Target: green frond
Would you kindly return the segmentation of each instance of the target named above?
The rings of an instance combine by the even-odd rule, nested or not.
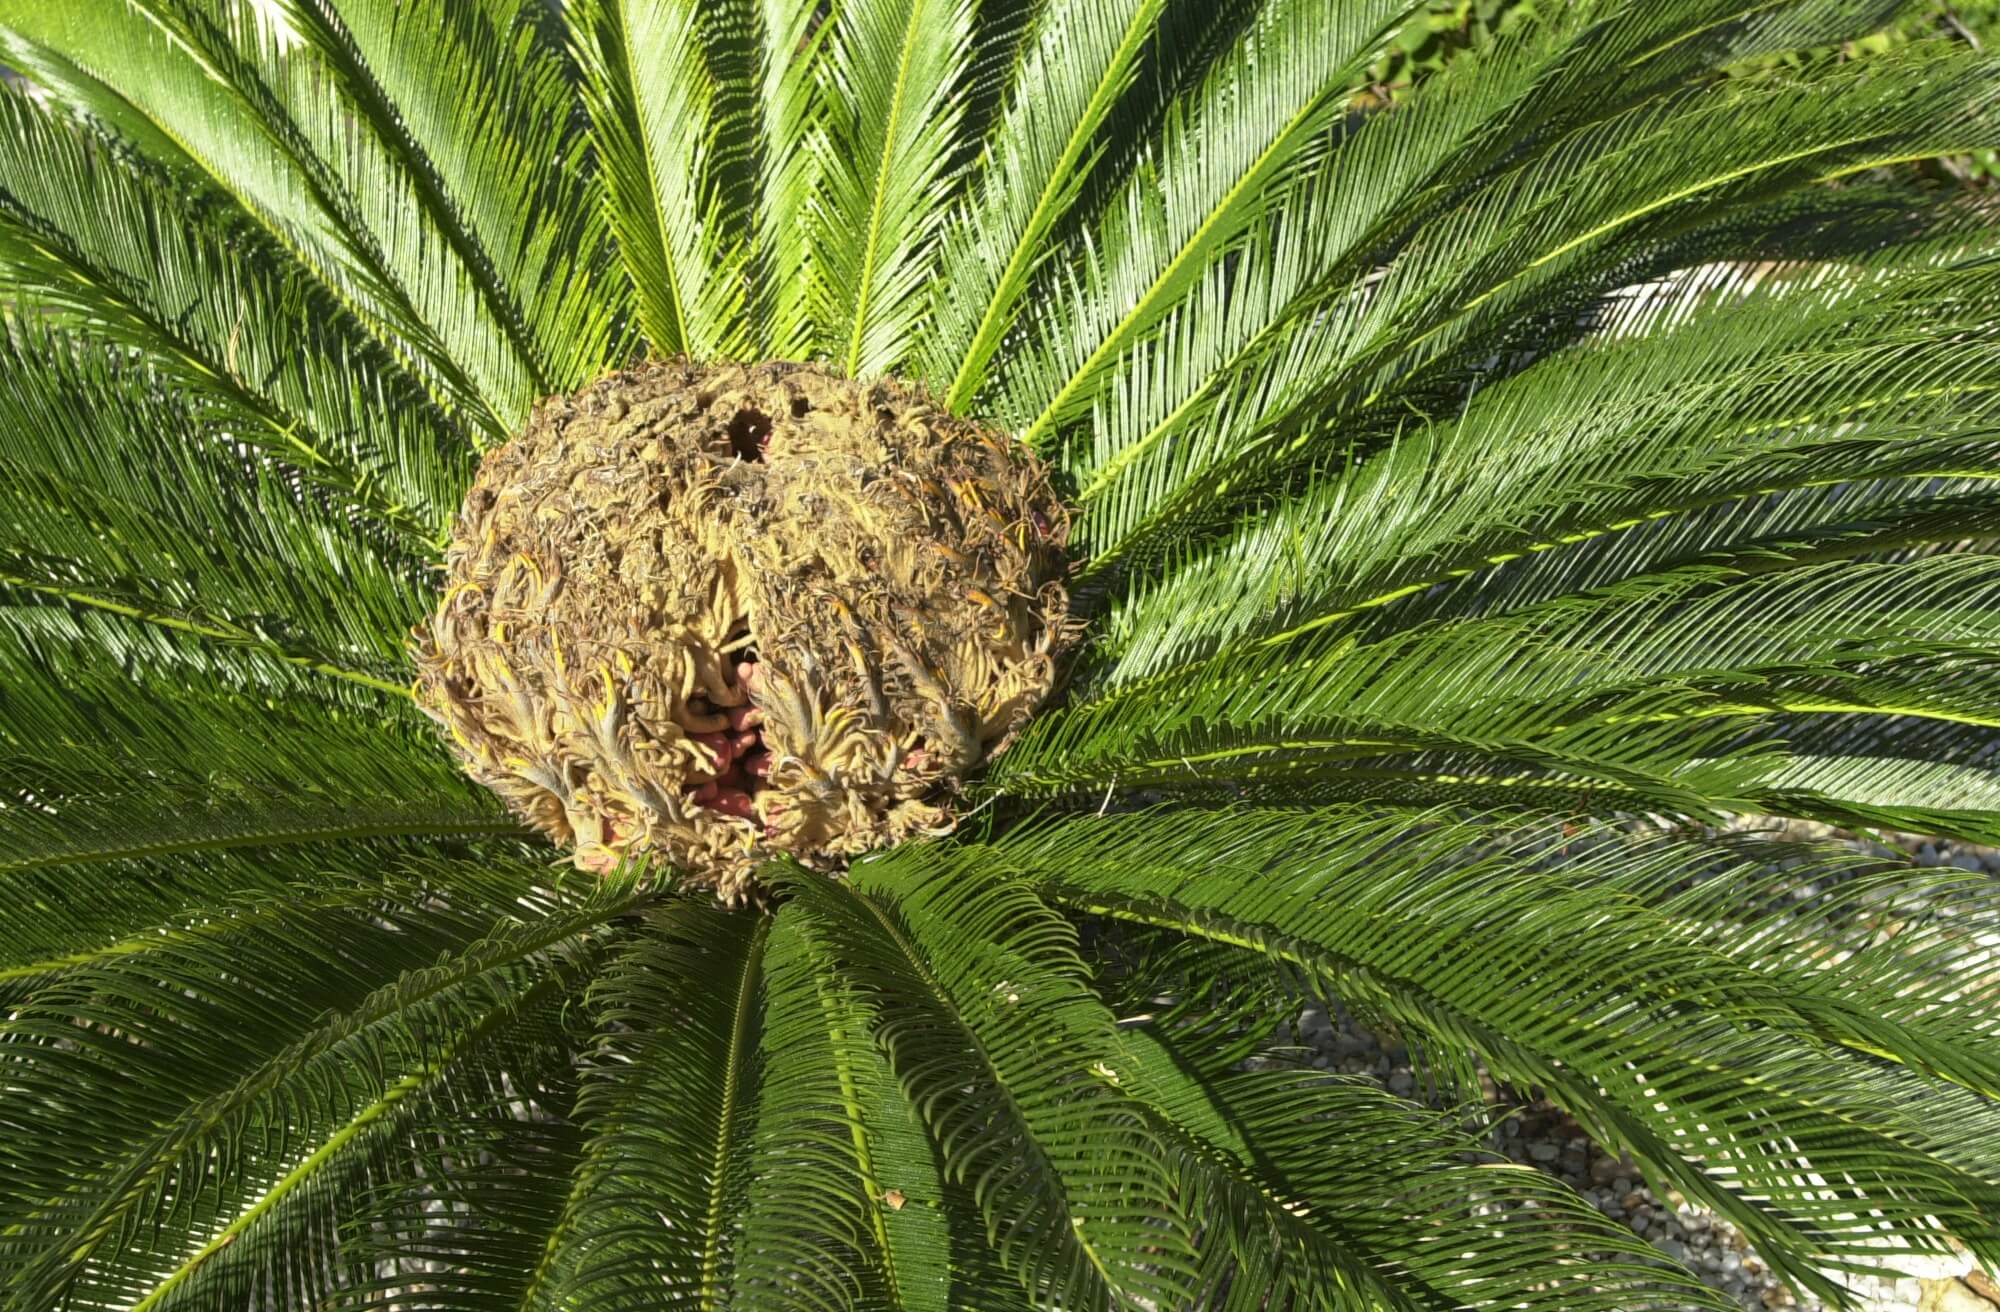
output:
[[[147,5],[42,6],[27,0],[9,0],[0,10],[0,24],[37,55],[29,66],[55,75],[52,90],[141,149],[173,148],[152,158],[233,216],[238,227],[258,229],[327,300],[363,325],[373,345],[423,378],[440,408],[476,432],[498,437],[506,431],[505,404],[496,405],[491,367],[515,370],[511,385],[524,384],[490,320],[461,327],[439,322],[440,302],[452,300],[456,311],[482,315],[468,281],[435,278],[422,251],[406,249],[397,269],[385,244],[418,213],[413,197],[383,185],[372,196],[352,193],[342,168],[394,170],[382,140],[348,134],[346,114],[324,83],[331,75],[314,56],[294,49],[300,35],[278,13],[241,0],[206,9],[195,0],[158,0]]]
[[[118,160],[100,143],[58,121],[25,94],[8,87],[0,98],[0,286],[119,343],[144,351],[152,363],[221,411],[233,435],[298,468],[305,477],[420,545],[435,537],[463,482],[466,469],[448,428],[395,367],[329,304],[293,278],[286,261],[238,228],[228,214],[175,187],[167,177]]]
[[[1331,995],[1422,1042],[1437,1075],[1464,1084],[1474,1056],[1498,1078],[1545,1090],[1605,1142],[1631,1150],[1649,1173],[1735,1221],[1774,1265],[1824,1297],[1838,1297],[1810,1261],[1863,1255],[1887,1237],[1917,1252],[1935,1249],[1945,1228],[1979,1252],[1994,1245],[1996,1130],[1990,1102],[1932,1073],[1985,1074],[1994,1058],[1989,1025],[1938,1032],[1892,1020],[1911,1011],[1886,1000],[1905,981],[1888,968],[1871,991],[1866,967],[1848,974],[1849,1000],[1872,1020],[1857,1028],[1820,1004],[1801,1006],[1785,979],[1763,974],[1760,958],[1709,950],[1710,924],[1687,921],[1633,893],[1698,883],[1709,915],[1734,915],[1738,932],[1789,912],[1781,893],[1799,877],[1673,840],[1632,840],[1612,831],[1514,831],[1448,813],[1355,808],[1308,813],[1268,811],[1067,821],[1008,843],[996,853],[1060,904],[1283,956],[1318,975]]]
[[[94,344],[18,322],[0,346],[0,469],[5,471],[7,522],[0,526],[0,566],[10,585],[46,597],[75,596],[233,634],[309,667],[356,666],[359,674],[398,684],[408,630],[427,610],[428,565],[318,495],[301,495],[298,470],[244,451],[240,438],[169,391],[159,376]]]
[[[807,144],[823,182],[824,196],[814,222],[812,249],[819,304],[816,311],[824,348],[850,377],[871,377],[890,371],[911,354],[926,302],[951,180],[947,173],[964,113],[973,48],[973,0],[844,0],[828,18],[822,122]]]
[[[400,194],[422,211],[428,230],[389,227],[388,214],[366,220],[405,287],[455,276],[444,252],[476,291],[479,307],[518,356],[537,396],[576,389],[622,358],[622,321],[628,310],[603,216],[598,171],[576,166],[589,146],[561,54],[544,39],[537,5],[524,0],[278,0],[273,12],[303,48],[285,50],[266,77],[289,76],[310,50],[327,70],[312,96],[337,86],[352,116],[378,139],[381,157],[367,160],[346,135],[351,161],[328,155],[366,208],[368,193]],[[468,307],[442,303],[426,317],[459,362],[468,358],[447,325],[471,314]],[[519,407],[494,405],[503,422],[519,419]]]
[[[1199,1199],[1212,1231],[1204,1237],[1210,1266],[1202,1306],[1308,1308],[1351,1306],[1419,1309],[1474,1305],[1680,1312],[1733,1306],[1680,1269],[1658,1269],[1653,1248],[1600,1215],[1571,1190],[1526,1167],[1499,1164],[1448,1115],[1419,1108],[1364,1082],[1295,1071],[1187,1073],[1203,1064],[1203,1045],[1193,1036],[1145,1028],[1121,1035],[1132,1084],[1162,1124],[1190,1197]]]
[[[517,423],[533,400],[551,390],[552,371],[525,327],[521,309],[459,207],[470,200],[448,194],[443,174],[424,153],[423,131],[436,128],[420,108],[392,104],[356,36],[323,5],[294,0],[266,9],[247,0],[140,0],[132,8],[167,40],[157,81],[139,82],[140,67],[92,63],[90,46],[63,51],[185,141],[197,138],[173,84],[201,76],[227,93],[228,124],[236,129],[220,143],[226,153],[243,134],[269,145],[269,179],[236,172],[230,188],[244,206],[282,215],[305,199],[312,222],[334,238],[329,263],[373,293],[370,307],[413,343],[431,343],[471,381],[479,406],[505,430]],[[455,147],[471,184],[488,172],[463,145],[477,131],[505,146],[504,121],[490,115],[465,131]],[[554,175],[528,176],[524,159],[521,182],[540,188],[569,185]],[[430,38],[452,46],[452,35],[434,25]],[[474,49],[462,44],[451,59],[465,63]],[[522,110],[531,103],[524,74]]]
[[[1329,13],[1324,5],[1277,0],[1263,7],[1234,49],[1212,67],[1202,87],[1168,112],[1157,155],[1143,161],[1096,221],[1087,256],[1051,290],[1053,300],[1009,362],[993,406],[1027,443],[1043,444],[1087,402],[1108,368],[1196,284],[1206,267],[1253,223],[1278,207],[1284,180],[1309,164],[1342,114],[1341,91],[1407,5],[1403,0],[1370,0]]]
[[[1048,238],[1081,192],[1100,149],[1097,135],[1138,70],[1147,40],[1158,24],[1167,0],[1055,0],[1038,10],[1033,40],[1009,89],[1009,102],[985,149],[973,195],[950,221],[943,237],[922,361],[946,408],[964,412],[979,391],[995,354],[1015,321],[1032,277],[1049,252]]]
[[[752,311],[759,349],[766,357],[802,359],[833,354],[830,326],[813,320],[819,295],[814,234],[825,184],[824,162],[812,145],[823,124],[825,97],[831,94],[821,71],[833,26],[816,0],[755,0],[761,20],[749,81],[755,104],[749,132],[761,153],[755,189],[758,288]]]
[[[628,946],[593,992],[601,1029],[575,1110],[588,1140],[562,1217],[529,1289],[536,1306],[614,1310],[658,1306],[663,1297],[705,1309],[721,1306],[733,1285],[741,1253],[738,1220],[750,1187],[759,1091],[758,1047],[770,922],[758,916],[725,913],[707,899],[686,896],[650,910]]]
[[[947,1308],[951,1264],[942,1181],[916,1111],[905,1101],[870,1034],[866,1005],[844,981],[825,943],[815,943],[803,918],[781,914],[774,925],[767,960],[755,1136],[759,1149],[743,1215],[743,1234],[754,1237],[737,1268],[735,1304],[747,1308]]]
[[[752,232],[732,175],[753,171],[742,114],[729,79],[748,77],[735,47],[744,43],[758,21],[747,3],[635,3],[631,0],[578,0],[571,12],[592,123],[592,140],[601,158],[611,226],[637,301],[640,325],[651,349],[664,356],[685,353],[699,359],[745,352]]]
[[[1166,506],[1180,517],[1240,486],[1245,463],[1281,466],[1325,450],[1328,422],[1424,389],[1457,351],[1486,354],[1495,326],[1533,322],[1544,302],[1688,228],[1898,154],[1924,154],[1995,133],[1993,68],[1983,60],[1934,61],[1917,55],[1880,64],[1834,66],[1808,79],[1735,80],[1646,102],[1505,156],[1483,175],[1465,165],[1479,136],[1509,110],[1507,56],[1469,100],[1438,99],[1435,126],[1426,126],[1423,97],[1409,111],[1377,116],[1331,149],[1233,263],[1214,270],[1200,293],[1168,319],[1155,342],[1120,366],[1098,434],[1072,457],[1086,509],[1084,532],[1096,552],[1115,548]],[[1444,189],[1450,207],[1387,209],[1384,183]],[[1434,155],[1450,161],[1445,179],[1423,172]],[[1363,209],[1357,191],[1384,208]]]
[[[1765,573],[1695,567],[1463,622],[1423,625],[1372,641],[1329,628],[1226,648],[1212,659],[1042,717],[990,773],[1001,792],[1096,795],[1109,787],[1182,789],[1209,797],[1246,787],[1276,797],[1298,778],[1317,783],[1329,767],[1410,753],[1457,752],[1461,760],[1431,773],[1481,777],[1494,789],[1517,788],[1526,807],[1590,810],[1582,793],[1603,789],[1602,807],[1701,812],[1765,809],[1839,807],[1843,776],[1836,770],[1815,790],[1806,747],[1794,754],[1770,712],[1786,709],[1790,681],[1860,684],[1844,704],[1807,691],[1793,708],[1875,716],[1911,711],[1985,719],[1945,683],[1932,694],[1898,683],[1911,706],[1873,702],[1866,689],[1870,667],[1883,660],[1944,673],[1990,649],[1996,622],[1995,557],[1950,553],[1895,562],[1835,561]],[[1983,788],[1969,776],[1906,771],[1900,780],[1909,817],[1964,813],[1952,827],[1982,831]],[[1852,776],[1858,803],[1882,805],[1881,777]]]
[[[405,701],[312,675],[265,656],[218,651],[157,630],[133,630],[123,621],[51,608],[0,608],[0,812],[0,885],[28,887],[84,877],[116,882],[118,868],[231,848],[340,843],[399,836],[445,839],[520,832],[489,795],[462,778],[436,746],[434,732]]]
[[[1983,469],[1995,409],[1992,271],[1977,267],[1943,272],[1919,269],[1879,273],[1873,283],[1780,277],[1748,294],[1706,290],[1657,299],[1680,321],[1637,336],[1622,320],[1599,339],[1550,356],[1515,376],[1475,392],[1456,419],[1411,422],[1409,431],[1308,483],[1296,498],[1244,522],[1233,538],[1202,547],[1157,588],[1142,577],[1109,622],[1114,642],[1131,633],[1137,646],[1120,660],[1121,678],[1162,667],[1211,624],[1250,621],[1254,594],[1268,596],[1294,619],[1313,610],[1311,577],[1335,586],[1321,619],[1421,598],[1428,588],[1464,576],[1485,584],[1520,561],[1554,558],[1734,502],[1750,506],[1781,489],[1828,486],[1846,477],[1934,477]],[[1517,453],[1508,461],[1479,460],[1478,453],[1504,448]]]
[[[849,976],[873,1004],[875,1031],[910,1101],[920,1110],[943,1159],[947,1180],[968,1186],[986,1222],[988,1242],[1037,1303],[1100,1305],[1120,1293],[1179,1303],[1194,1272],[1187,1226],[1138,1107],[1118,1088],[1113,1018],[1083,985],[1072,930],[1017,885],[984,877],[945,856],[925,853],[862,864],[852,888],[802,873],[786,882],[793,910],[838,951]]]
[[[582,1135],[567,1115],[576,1095],[572,1061],[583,1040],[573,1006],[564,1018],[534,1014],[509,1037],[520,1056],[509,1063],[504,1085],[423,1109],[399,1141],[383,1151],[349,1193],[351,1201],[324,1239],[330,1245],[343,1245],[344,1286],[325,1305],[343,1312],[395,1312],[417,1302],[429,1312],[483,1312],[524,1306],[528,1258],[541,1249],[558,1217],[580,1152]]]
[[[473,382],[422,326],[407,298],[351,267],[346,248],[359,240],[320,208],[317,194],[285,154],[283,144],[269,139],[246,114],[244,105],[219,81],[211,78],[135,6],[53,7],[17,0],[0,4],[0,33],[12,65],[33,75],[52,97],[52,108],[84,118],[224,211],[236,211],[241,226],[259,231],[331,304],[352,313],[372,342],[418,376],[439,410],[496,432],[499,424],[485,408]]]
[[[0,1066],[18,1096],[7,1103],[6,1229],[0,1233],[9,1308],[210,1306],[259,1282],[281,1254],[304,1288],[325,1288],[341,1257],[329,1239],[342,1190],[416,1128],[427,1108],[500,1103],[512,1068],[525,1095],[536,1075],[520,1054],[591,975],[599,928],[639,897],[630,884],[604,883],[579,896],[538,887],[532,865],[430,861],[364,877],[369,897],[257,909],[249,904],[231,921],[168,931],[156,947],[71,969],[10,1012],[0,1031]],[[568,1058],[560,1043],[540,1042],[544,1057]]]

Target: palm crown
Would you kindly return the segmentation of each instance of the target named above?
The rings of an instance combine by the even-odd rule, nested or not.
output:
[[[1983,549],[1999,526],[2000,247],[1987,206],[1899,181],[1880,165],[2000,144],[2000,67],[1922,46],[1852,61],[1743,62],[1868,32],[1897,7],[1868,0],[1616,0],[1568,5],[1367,114],[1348,93],[1408,14],[1393,0],[426,0],[0,0],[0,58],[31,80],[0,95],[0,484],[0,997],[0,1300],[15,1310],[235,1308],[1708,1307],[1719,1297],[1541,1175],[1484,1159],[1459,1118],[1361,1084],[1250,1062],[1286,998],[1329,996],[1407,1040],[1441,1107],[1478,1097],[1482,1075],[1548,1095],[1650,1177],[1731,1218],[1794,1284],[1835,1299],[1843,1259],[1957,1243],[2000,1260],[2000,1050],[1986,949],[2000,916],[1983,876],[1861,865],[1843,849],[1714,836],[1721,815],[1758,811],[2000,842],[2000,565]],[[598,878],[566,870],[454,764],[408,695],[407,635],[433,604],[439,546],[477,463],[531,408],[642,356],[814,360],[850,377],[903,376],[1048,457],[1075,511],[1074,597],[1091,624],[1062,696],[969,786],[959,832],[857,860],[841,878],[771,864],[772,908],[732,911],[643,861]]]

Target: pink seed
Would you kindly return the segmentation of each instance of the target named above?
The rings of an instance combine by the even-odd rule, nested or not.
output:
[[[746,819],[755,818],[750,795],[740,789],[725,788],[719,790],[716,798],[709,805],[711,809],[723,814]]]
[[[763,712],[761,708],[748,704],[731,708],[727,712],[730,729],[739,733],[755,728],[763,723]]]
[[[761,746],[762,742],[761,734],[755,731],[746,731],[730,735],[730,746],[732,757],[739,758],[744,754]]]
[[[740,766],[750,776],[757,779],[767,779],[771,772],[773,761],[769,751],[760,748],[745,753]]]
[[[690,800],[701,805],[708,805],[714,802],[719,792],[719,785],[715,782],[708,782],[700,785],[689,794]]]
[[[727,734],[721,731],[689,735],[693,741],[707,748],[716,755],[716,773],[726,772],[729,768],[735,751]]]
[[[738,684],[745,689],[754,691],[757,685],[759,674],[758,664],[754,662],[738,662],[735,667],[735,673]]]

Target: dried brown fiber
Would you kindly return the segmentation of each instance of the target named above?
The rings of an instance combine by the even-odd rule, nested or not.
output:
[[[948,415],[897,382],[858,383],[800,363],[704,366],[654,362],[538,406],[520,436],[485,457],[453,531],[441,604],[416,636],[417,701],[444,726],[469,772],[591,869],[609,869],[624,855],[651,851],[734,903],[752,894],[756,865],[781,852],[831,870],[849,856],[949,825],[954,782],[1007,743],[1053,686],[1056,656],[1073,635],[1062,580],[1068,517],[1038,462],[1000,431]]]

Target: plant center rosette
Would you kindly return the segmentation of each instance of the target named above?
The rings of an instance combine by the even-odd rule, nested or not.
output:
[[[756,866],[781,853],[830,871],[855,854],[950,826],[957,781],[1006,745],[1052,688],[1061,651],[1073,635],[1063,579],[1069,519],[1040,462],[998,430],[946,414],[897,381],[860,383],[795,363],[707,367],[659,361],[540,404],[519,436],[485,456],[452,533],[441,603],[416,636],[417,702],[444,727],[468,772],[592,871],[652,852],[733,903],[751,896]]]

